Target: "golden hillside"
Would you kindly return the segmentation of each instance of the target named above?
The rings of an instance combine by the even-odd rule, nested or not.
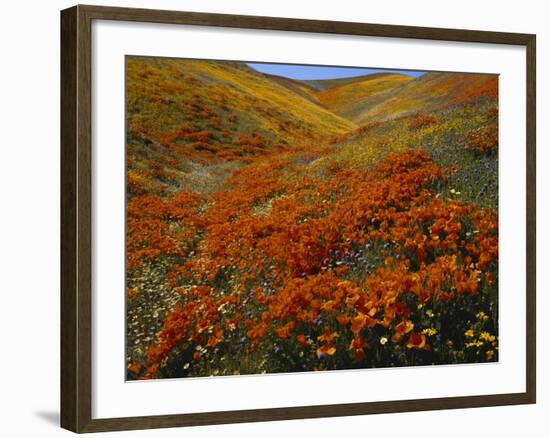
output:
[[[127,94],[126,98],[128,175],[128,192],[131,196],[146,193],[164,193],[183,188],[200,187],[204,190],[211,190],[235,170],[255,157],[302,145],[310,144],[355,129],[355,125],[247,66],[243,63],[162,58],[127,57]]]
[[[127,115],[129,126],[145,133],[151,140],[161,143],[187,147],[189,151],[198,150],[227,153],[255,153],[278,144],[300,144],[343,132],[353,128],[353,124],[311,102],[284,86],[280,85],[242,63],[230,62],[131,57],[127,62]]]
[[[383,73],[369,75],[358,80],[340,85],[331,86],[320,91],[317,95],[318,101],[333,112],[352,121],[356,121],[365,107],[365,102],[391,90],[397,90],[414,79],[410,76],[401,74]]]
[[[431,72],[408,82],[402,86],[368,97],[354,108],[360,112],[354,120],[359,124],[363,124],[377,120],[384,120],[416,113],[425,113],[451,106],[470,102],[483,97],[494,99],[498,94],[498,76],[494,75],[454,73],[443,73]]]

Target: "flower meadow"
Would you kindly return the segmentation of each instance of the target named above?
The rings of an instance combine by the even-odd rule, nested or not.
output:
[[[128,65],[127,212],[127,379],[147,379],[489,362],[498,361],[498,81],[473,74],[470,86],[457,86],[448,94],[450,76],[436,90],[433,77],[378,82],[370,99],[386,105],[385,92],[397,109],[399,100],[418,103],[410,111],[392,112],[359,125],[365,113],[346,120],[325,106],[314,107],[313,99],[329,89],[331,101],[346,114],[344,85],[325,84],[326,90],[296,81],[290,87],[238,64],[137,58]],[[306,101],[297,116],[292,108],[286,112],[263,96],[268,92]],[[221,90],[233,90],[227,99],[211,100]],[[245,119],[244,102],[255,102]],[[309,123],[290,133],[299,119]],[[432,100],[426,98],[430,85],[437,94]],[[365,82],[360,88],[367,94],[372,84]],[[208,110],[188,112],[194,105]]]

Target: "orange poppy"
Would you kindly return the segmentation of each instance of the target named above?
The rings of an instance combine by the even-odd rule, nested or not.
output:
[[[404,335],[410,332],[414,328],[414,324],[410,321],[409,320],[405,320],[400,322],[400,323],[396,325],[394,335],[393,333],[392,339],[394,342],[398,342],[402,339]]]
[[[426,338],[425,334],[419,333],[414,332],[409,335],[409,338],[407,342],[406,347],[410,349],[427,349]]]

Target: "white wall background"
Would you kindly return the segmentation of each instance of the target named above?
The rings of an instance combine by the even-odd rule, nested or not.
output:
[[[9,437],[35,437],[69,436],[69,432],[58,429],[59,379],[59,116],[59,10],[73,5],[71,1],[52,0],[47,1],[4,2],[0,24],[1,41],[0,82],[0,200],[2,204],[0,216],[0,400],[0,434]],[[294,0],[274,0],[261,2],[257,0],[190,0],[180,1],[113,0],[87,3],[153,8],[321,19],[537,33],[538,115],[538,291],[539,401],[537,405],[295,421],[106,434],[104,436],[175,437],[185,433],[187,437],[304,436],[327,437],[349,435],[393,437],[403,435],[409,438],[438,436],[451,437],[514,436],[544,437],[550,428],[550,388],[542,367],[550,363],[548,350],[542,348],[550,326],[543,319],[548,307],[544,292],[549,282],[544,249],[550,238],[543,225],[550,217],[550,213],[543,198],[547,183],[542,170],[550,167],[549,156],[542,150],[549,132],[543,121],[549,118],[550,89],[544,81],[550,74],[547,56],[550,34],[544,2],[535,0],[513,1],[480,1],[462,0],[458,2],[396,0],[385,2]]]

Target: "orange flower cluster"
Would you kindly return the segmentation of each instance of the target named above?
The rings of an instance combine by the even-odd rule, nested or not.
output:
[[[466,148],[473,151],[482,153],[495,152],[498,148],[498,126],[496,123],[492,123],[478,130],[472,131],[465,136]]]
[[[456,103],[462,103],[473,102],[482,99],[494,100],[498,99],[498,75],[489,75],[483,80],[479,80],[476,87],[462,87],[459,93],[456,94],[455,99]]]
[[[437,118],[432,115],[419,115],[412,119],[409,123],[409,128],[412,129],[417,129],[425,127],[437,123]]]
[[[477,296],[484,284],[492,284],[498,256],[498,221],[495,213],[453,200],[444,200],[434,194],[433,185],[447,177],[447,171],[434,164],[426,152],[410,151],[390,156],[369,172],[336,169],[329,177],[299,173],[299,162],[315,159],[324,152],[309,153],[303,148],[263,159],[257,158],[253,164],[236,172],[227,182],[227,189],[210,195],[205,204],[198,195],[182,191],[166,200],[153,196],[139,197],[129,203],[129,265],[134,266],[163,254],[176,255],[169,274],[169,287],[183,288],[181,304],[166,317],[163,329],[147,353],[151,363],[144,377],[155,377],[172,351],[179,348],[201,349],[194,361],[198,362],[238,334],[246,340],[248,351],[264,350],[273,343],[284,344],[287,355],[309,354],[317,359],[348,367],[371,359],[373,344],[402,346],[405,350],[430,351],[430,339],[413,320],[417,309],[408,300],[413,297],[418,306],[455,301],[464,296]],[[198,235],[191,255],[186,250],[186,242]],[[173,220],[182,228],[174,231]],[[207,207],[198,214],[200,204]]]
[[[197,230],[196,223],[198,219],[197,212],[202,202],[200,195],[189,191],[178,191],[166,200],[157,195],[149,195],[135,196],[127,202],[127,237],[126,241],[127,261],[127,268],[131,270],[141,266],[144,261],[152,261],[161,256],[182,256],[187,249],[188,244],[196,235]]]

